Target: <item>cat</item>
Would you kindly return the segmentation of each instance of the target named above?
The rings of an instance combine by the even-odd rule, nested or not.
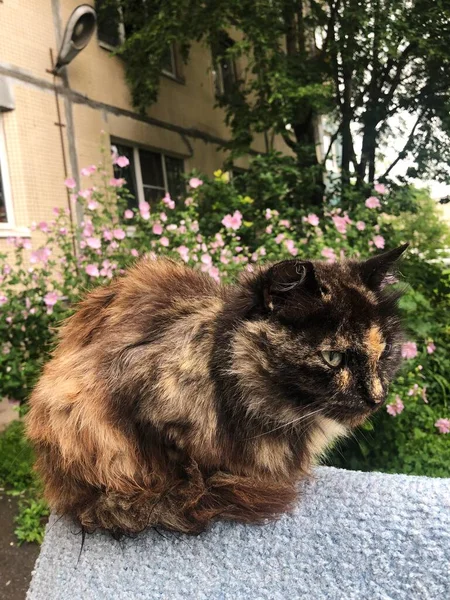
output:
[[[253,273],[244,273],[234,285],[218,285],[207,275],[167,259],[142,260],[122,276],[90,292],[60,330],[59,343],[31,397],[26,430],[36,452],[36,468],[44,483],[46,500],[55,512],[73,517],[88,533],[102,527],[115,535],[136,533],[151,525],[186,533],[200,533],[216,517],[258,524],[292,509],[297,498],[298,484],[329,445],[361,423],[383,405],[389,385],[401,361],[402,332],[396,306],[400,294],[388,285],[395,263],[408,244],[361,262],[350,260],[337,263],[291,259],[260,267]]]

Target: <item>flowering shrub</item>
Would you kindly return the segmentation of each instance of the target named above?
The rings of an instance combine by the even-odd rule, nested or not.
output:
[[[82,176],[91,178],[92,186],[75,193],[75,181],[69,177],[64,185],[73,192],[72,201],[81,204],[84,216],[82,223],[72,232],[67,210],[55,209],[52,221],[32,224],[36,239],[45,239],[39,246],[21,237],[9,240],[14,249],[12,263],[0,255],[0,360],[1,394],[24,403],[53,344],[55,326],[72,312],[76,303],[88,289],[105,283],[117,276],[140,257],[168,256],[206,273],[217,282],[231,282],[242,269],[253,270],[256,263],[292,257],[321,259],[330,262],[347,257],[364,257],[387,246],[392,247],[412,237],[412,249],[403,269],[411,284],[401,303],[406,318],[408,338],[403,347],[405,367],[394,385],[383,417],[384,427],[378,433],[380,456],[389,448],[386,431],[393,431],[396,442],[401,439],[401,434],[423,436],[433,445],[449,433],[449,412],[446,398],[450,391],[447,375],[450,363],[444,352],[448,338],[449,299],[442,267],[427,262],[420,255],[413,235],[416,221],[391,214],[390,204],[396,196],[380,184],[351,210],[332,205],[320,214],[299,209],[282,211],[269,207],[256,210],[251,197],[238,193],[226,172],[218,171],[212,179],[196,175],[187,180],[187,197],[174,200],[167,194],[156,206],[143,201],[134,209],[123,177],[110,177],[108,164],[83,167]],[[213,198],[228,199],[228,210],[219,213]],[[116,170],[128,166],[128,158],[113,155]],[[435,228],[426,240],[429,248],[440,243]],[[359,468],[358,456],[358,452],[353,447],[349,461]],[[364,449],[363,463],[370,468],[375,462]],[[391,468],[387,457],[380,468]],[[215,219],[208,220],[211,208]],[[399,469],[409,469],[405,462]]]

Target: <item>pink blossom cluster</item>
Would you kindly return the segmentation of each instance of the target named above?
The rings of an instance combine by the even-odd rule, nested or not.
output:
[[[396,416],[400,414],[404,409],[404,405],[399,395],[396,395],[395,398],[394,402],[390,404],[386,407],[388,413],[392,416]]]

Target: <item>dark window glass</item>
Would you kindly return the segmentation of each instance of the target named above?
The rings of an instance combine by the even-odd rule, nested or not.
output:
[[[131,198],[128,198],[128,208],[132,208],[138,206],[137,184],[136,180],[133,148],[119,143],[113,145],[117,150],[118,156],[126,156],[129,161],[129,166],[121,168],[117,165],[114,165],[114,176],[117,178],[124,178],[126,181],[126,185],[132,196]]]
[[[165,156],[165,161],[167,181],[168,189],[169,193],[174,200],[178,198],[182,194],[183,190],[183,182],[182,175],[184,171],[184,165],[182,160],[174,157]]]
[[[0,169],[0,222],[7,222],[6,206],[5,201],[4,191],[2,179],[1,168]]]
[[[145,150],[140,150],[139,153],[143,184],[158,188],[165,189],[161,154]]]
[[[146,201],[152,206],[159,203],[165,195],[165,190],[160,188],[156,188],[144,186],[143,191],[144,189],[144,196]]]
[[[121,45],[120,26],[122,20],[118,5],[104,0],[96,0],[95,5],[97,16],[97,36],[100,41],[105,43],[112,47]]]
[[[232,94],[236,81],[236,70],[234,60],[227,55],[227,51],[233,46],[233,42],[225,33],[218,41],[213,48],[213,57],[216,73],[216,94],[228,96]]]
[[[162,71],[170,74],[176,77],[176,65],[174,48],[172,43],[167,49],[164,55],[162,65]]]

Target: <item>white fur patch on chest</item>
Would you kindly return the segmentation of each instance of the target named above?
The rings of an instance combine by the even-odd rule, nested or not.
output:
[[[336,439],[348,435],[348,428],[332,419],[320,416],[316,418],[315,426],[311,433],[309,434],[308,447],[309,452],[314,462],[317,462],[330,446]]]

